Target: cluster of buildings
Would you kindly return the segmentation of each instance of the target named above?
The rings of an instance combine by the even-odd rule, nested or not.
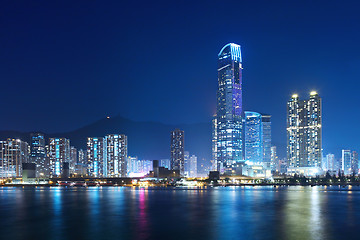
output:
[[[30,143],[17,139],[8,139],[4,141],[0,141],[0,178],[14,178],[23,176],[25,172],[30,178],[29,171],[34,171],[33,178],[45,179],[51,177],[59,177],[64,178],[72,176],[83,177],[91,177],[108,178],[117,177],[121,178],[126,177],[138,177],[149,176],[150,172],[163,176],[174,176],[197,177],[197,157],[184,150],[184,131],[177,129],[171,132],[171,159],[157,160],[154,170],[154,160],[141,160],[136,157],[128,156],[128,143],[126,135],[118,134],[110,134],[103,137],[87,137],[87,150],[77,149],[71,145],[69,139],[65,138],[50,138],[46,141],[44,133],[32,133],[30,137]]]
[[[297,94],[293,95],[287,103],[287,157],[281,160],[277,155],[276,146],[272,146],[271,139],[271,115],[250,111],[243,111],[242,63],[241,48],[238,44],[230,43],[222,48],[218,55],[218,76],[217,109],[213,119],[212,149],[213,155],[213,169],[225,175],[240,175],[268,177],[273,174],[304,175],[310,176],[323,174],[327,172],[348,175],[359,171],[357,151],[343,150],[341,159],[336,159],[332,153],[323,158],[322,145],[322,110],[321,99],[317,92],[312,91],[307,99],[301,100]]]
[[[342,159],[336,159],[334,154],[328,154],[324,158],[322,151],[322,106],[321,99],[317,92],[312,91],[307,99],[300,99],[298,95],[294,94],[287,103],[287,159],[280,159],[277,154],[276,146],[272,146],[271,137],[271,115],[252,111],[243,110],[242,63],[241,47],[237,44],[229,43],[222,48],[218,55],[218,76],[217,109],[212,121],[212,170],[224,175],[241,175],[259,177],[270,177],[274,174],[303,175],[319,175],[329,172],[335,174],[357,174],[359,170],[358,153],[350,150],[342,150]],[[87,150],[78,150],[70,144],[70,140],[66,138],[49,138],[46,143],[44,134],[38,133],[31,134],[30,144],[18,139],[8,139],[0,142],[0,177],[4,178],[21,176],[24,167],[33,169],[36,165],[36,174],[37,178],[77,176],[106,177],[139,177],[148,175],[150,171],[154,175],[165,175],[189,177],[199,177],[198,165],[204,169],[203,163],[199,164],[197,157],[185,150],[184,131],[176,129],[170,134],[170,159],[164,159],[154,162],[150,160],[140,160],[136,157],[128,156],[127,145],[127,136],[119,134],[110,134],[103,137],[87,137]]]

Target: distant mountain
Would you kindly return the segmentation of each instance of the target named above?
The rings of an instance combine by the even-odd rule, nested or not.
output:
[[[120,116],[102,119],[94,123],[70,132],[63,133],[45,134],[47,138],[52,137],[65,137],[70,139],[71,145],[79,149],[86,149],[86,143],[87,137],[101,137],[110,134],[124,134],[128,136],[128,152],[130,156],[137,156],[141,159],[161,159],[170,158],[170,133],[173,129],[178,128],[185,131],[185,150],[198,156],[198,158],[206,158],[208,161],[211,157],[211,122],[207,123],[175,125],[170,125],[154,122],[140,122],[127,119]],[[0,131],[0,139],[13,138],[19,138],[25,141],[29,142],[30,138],[29,133],[23,133],[15,131]]]

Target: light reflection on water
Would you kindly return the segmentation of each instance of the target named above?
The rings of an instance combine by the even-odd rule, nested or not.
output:
[[[107,187],[72,188],[55,187],[49,188],[43,187],[9,188],[1,187],[0,192],[0,215],[2,219],[0,226],[1,239],[163,239],[302,239],[358,239],[358,232],[360,225],[360,187],[354,187],[347,189],[336,187],[283,187],[279,188],[265,187],[239,187],[190,189],[176,188],[141,188]]]

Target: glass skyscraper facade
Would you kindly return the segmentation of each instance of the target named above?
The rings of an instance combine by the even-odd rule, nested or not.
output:
[[[255,112],[245,111],[244,126],[245,156],[245,160],[254,163],[258,164],[267,163],[270,167],[271,159],[271,116]]]
[[[8,139],[4,141],[0,141],[0,178],[16,177],[20,177],[22,174],[22,163],[26,163],[29,162],[29,157],[28,144],[20,139]]]
[[[246,111],[245,114],[245,160],[254,163],[262,163],[263,159],[263,151],[262,130],[262,118],[261,114],[254,112],[250,112]]]
[[[49,141],[49,147],[50,169],[50,175],[53,177],[60,177],[63,172],[63,164],[65,163],[69,163],[70,161],[70,140],[65,138],[50,138]]]
[[[321,167],[322,153],[322,124],[321,103],[321,99],[317,93],[313,91],[310,94],[310,98],[306,100],[300,100],[297,94],[293,95],[287,104],[287,154],[288,166],[293,168],[304,167]]]
[[[223,172],[227,172],[231,171],[234,165],[244,160],[243,151],[243,139],[242,135],[243,131],[243,125],[242,121],[243,117],[242,94],[242,64],[241,49],[239,45],[233,43],[229,43],[222,48],[218,55],[218,80],[217,103],[216,120],[212,121],[215,125],[213,131],[213,156],[217,166],[217,170]]]
[[[127,175],[127,160],[128,156],[127,147],[127,137],[126,135],[110,134],[105,137],[106,145],[106,150],[107,148],[106,155],[107,158],[106,163],[106,171],[104,172],[104,176],[109,177],[126,177]]]

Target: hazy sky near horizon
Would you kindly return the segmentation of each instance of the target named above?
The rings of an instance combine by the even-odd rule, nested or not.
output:
[[[286,144],[286,102],[294,92],[306,98],[311,90],[317,90],[323,99],[323,143],[324,153],[333,152],[339,157],[341,148],[360,150],[358,125],[360,96],[360,24],[359,3],[355,1],[213,1],[100,1],[14,1],[4,0],[0,11],[0,49],[1,107],[0,130],[10,130],[55,132],[72,130],[107,116],[118,115],[138,121],[155,121],[171,124],[204,122],[210,121],[216,105],[217,73],[217,54],[226,43],[233,42],[241,45],[243,58],[243,103],[246,110],[268,113],[273,116],[273,142],[283,148]]]

